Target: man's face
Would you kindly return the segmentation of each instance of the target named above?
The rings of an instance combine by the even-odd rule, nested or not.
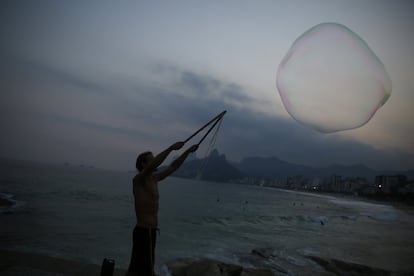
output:
[[[145,167],[149,164],[151,163],[154,158],[153,154],[151,153],[147,154],[145,157],[145,161],[143,162],[143,166]]]

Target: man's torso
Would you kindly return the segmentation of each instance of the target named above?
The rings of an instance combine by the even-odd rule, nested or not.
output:
[[[156,228],[158,224],[158,210],[159,198],[158,185],[156,180],[154,176],[150,175],[144,178],[137,175],[133,180],[133,189],[135,205],[135,211],[137,219],[137,225],[141,227],[147,227]]]

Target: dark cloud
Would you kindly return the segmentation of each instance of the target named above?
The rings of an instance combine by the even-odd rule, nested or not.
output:
[[[244,89],[240,86],[194,73],[182,72],[186,77],[164,91],[160,92],[159,103],[162,108],[170,113],[168,120],[176,120],[188,125],[196,126],[201,124],[209,118],[223,110],[227,111],[220,134],[220,150],[228,155],[229,159],[240,159],[247,156],[276,156],[282,159],[297,163],[318,166],[325,166],[336,163],[341,164],[357,164],[362,163],[375,168],[387,169],[408,166],[414,162],[414,156],[404,153],[389,152],[384,150],[377,150],[372,146],[335,134],[325,134],[306,128],[290,118],[278,117],[250,109],[247,104],[256,101],[250,98]],[[177,96],[173,91],[184,91],[190,87],[203,92],[204,97],[194,97],[194,94]],[[405,159],[407,164],[401,164],[401,158]]]
[[[54,81],[68,86],[72,86],[81,89],[82,92],[91,93],[101,93],[103,94],[108,92],[108,87],[100,81],[92,79],[82,74],[82,72],[75,73],[69,68],[58,68],[47,64],[39,63],[29,59],[25,59],[18,57],[7,57],[3,59],[3,63],[0,67],[9,77],[17,77],[23,80],[33,80]]]
[[[240,86],[235,84],[228,84],[223,87],[222,91],[222,95],[229,100],[237,103],[244,104],[248,104],[254,102],[255,100],[244,93],[244,89]]]
[[[283,118],[252,110],[247,104],[255,102],[241,86],[194,73],[182,72],[186,77],[172,85],[167,85],[164,90],[147,88],[147,96],[156,98],[156,105],[151,108],[164,110],[168,116],[159,119],[169,121],[175,121],[195,129],[210,118],[223,110],[228,111],[224,119],[218,144],[219,150],[227,154],[230,159],[238,160],[247,156],[275,156],[291,162],[316,166],[326,166],[333,163],[344,164],[365,164],[374,168],[386,169],[402,167],[407,168],[410,164],[414,164],[414,156],[404,153],[389,152],[378,150],[371,146],[336,134],[325,134],[306,128],[290,118]],[[202,92],[202,96],[195,96],[191,93],[177,95],[176,91],[185,91],[189,88]],[[176,133],[175,137],[180,137],[180,133]],[[405,160],[405,164],[400,160]]]
[[[108,87],[105,86],[99,82],[95,81],[91,81],[90,79],[83,76],[77,76],[73,74],[54,69],[52,68],[44,67],[42,68],[38,68],[38,73],[41,69],[41,72],[51,78],[53,78],[57,81],[62,82],[68,85],[74,86],[81,89],[83,92],[94,93],[105,93],[108,91]]]
[[[232,148],[233,155],[240,157],[256,155],[259,156],[275,156],[288,161],[300,164],[305,164],[317,167],[333,164],[364,164],[373,168],[384,169],[409,168],[410,164],[414,164],[414,156],[406,153],[391,152],[384,150],[377,150],[373,146],[359,142],[355,140],[347,139],[335,134],[323,134],[304,127],[292,120],[274,117],[259,113],[249,112],[245,110],[242,112],[235,112],[234,116],[229,116],[228,121],[223,128],[223,133],[228,127],[230,133],[225,133],[223,139],[227,146]],[[251,132],[255,135],[243,135],[243,132]]]
[[[249,96],[247,92],[238,84],[229,82],[225,82],[221,80],[205,74],[201,74],[181,69],[175,66],[171,65],[158,63],[154,65],[150,66],[154,73],[172,81],[168,84],[173,86],[171,89],[180,89],[173,92],[185,91],[189,94],[193,94],[199,97],[211,98],[212,97],[220,98],[221,101],[228,102],[239,105],[250,104],[253,102],[258,102],[258,100]]]
[[[115,77],[111,79],[92,79],[81,74],[74,74],[67,70],[61,70],[32,63],[21,63],[15,72],[29,74],[33,77],[60,83],[62,87],[68,87],[67,91],[60,91],[60,95],[69,95],[72,105],[79,101],[79,106],[72,106],[76,112],[69,113],[59,112],[59,107],[49,111],[47,103],[37,111],[38,120],[45,129],[52,120],[51,126],[68,127],[72,132],[67,131],[65,135],[88,137],[88,132],[95,137],[106,137],[105,141],[115,141],[119,144],[136,144],[136,151],[142,150],[140,145],[159,144],[158,150],[177,140],[184,139],[210,119],[223,110],[227,110],[219,135],[217,146],[220,152],[225,153],[230,160],[237,160],[249,156],[275,156],[291,162],[316,166],[324,166],[335,163],[344,164],[363,164],[380,169],[408,168],[414,164],[414,156],[406,153],[380,151],[369,145],[334,134],[323,134],[304,127],[290,118],[277,117],[252,108],[251,103],[260,104],[260,100],[252,98],[242,86],[205,75],[171,66],[164,66],[161,80],[158,84],[132,79],[120,81]],[[59,133],[55,133],[43,131],[37,140],[51,144],[59,143]],[[12,112],[21,112],[25,106],[8,108],[3,117],[14,118]],[[108,116],[74,116],[78,113],[88,114],[98,110],[97,114],[104,114]],[[29,115],[20,114],[19,124],[25,121],[25,116],[37,116],[34,108]],[[114,162],[114,167],[127,163],[119,156]],[[111,148],[111,155],[115,146],[105,142],[99,149]],[[13,122],[0,122],[9,129],[13,129]],[[65,102],[57,100],[52,104],[64,106]],[[94,148],[94,141],[86,139],[90,148]],[[88,105],[80,105],[86,98],[82,95],[87,95]],[[29,135],[21,128],[20,136]],[[108,122],[105,118],[117,118]],[[9,137],[8,141],[13,141],[13,137]],[[70,140],[69,136],[61,140]],[[130,156],[136,156],[134,151]]]
[[[82,120],[58,115],[54,114],[44,114],[45,119],[48,120],[53,121],[60,124],[69,125],[75,125],[82,128],[89,130],[95,131],[103,134],[110,135],[115,133],[119,135],[123,135],[131,137],[143,137],[150,138],[147,133],[143,130],[135,128],[120,127],[114,126],[108,124],[90,121],[86,120]]]
[[[201,76],[191,72],[182,72],[181,75],[181,79],[179,80],[179,84],[191,91],[199,94],[203,96],[209,95],[212,92],[221,89],[221,83],[217,80],[207,76]]]

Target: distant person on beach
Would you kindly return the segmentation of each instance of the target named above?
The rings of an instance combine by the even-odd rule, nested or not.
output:
[[[133,231],[133,246],[131,259],[127,275],[152,276],[154,275],[156,232],[158,229],[158,207],[159,203],[158,182],[170,175],[180,167],[190,153],[194,152],[198,149],[198,145],[194,145],[190,147],[176,159],[164,170],[158,172],[157,167],[161,165],[166,158],[172,151],[181,149],[184,145],[184,142],[176,142],[165,150],[154,157],[152,153],[148,151],[140,154],[136,161],[136,167],[139,172],[133,179],[133,190],[137,223]]]

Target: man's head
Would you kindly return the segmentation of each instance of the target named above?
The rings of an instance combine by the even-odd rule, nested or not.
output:
[[[152,152],[148,151],[140,154],[139,155],[136,160],[136,167],[138,171],[140,171],[146,167],[154,158]]]

